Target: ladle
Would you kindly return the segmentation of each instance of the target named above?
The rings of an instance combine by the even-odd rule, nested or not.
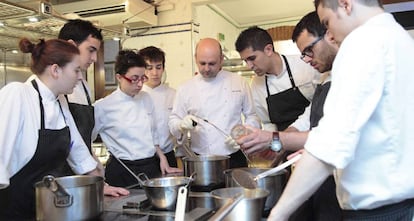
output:
[[[209,121],[206,119],[193,115],[195,117],[203,121],[214,128],[227,139],[228,137],[232,137],[230,135],[220,128],[213,123]],[[249,158],[245,152],[240,148],[240,149],[242,153],[245,157],[248,163],[250,164],[251,162]],[[196,126],[198,123],[193,120],[193,126]]]
[[[257,187],[257,180],[278,172],[284,169],[299,160],[302,154],[298,154],[298,155],[276,167],[268,170],[259,174],[255,176],[252,174],[248,172],[241,169],[236,169],[232,172],[232,176],[235,181],[241,186],[245,188],[252,189],[258,188]]]

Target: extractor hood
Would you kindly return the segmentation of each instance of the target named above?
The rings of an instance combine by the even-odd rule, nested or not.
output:
[[[80,17],[91,21],[98,24],[100,26],[113,30],[123,32],[125,28],[133,28],[148,27],[157,25],[158,19],[155,10],[155,6],[148,3],[142,0],[86,0],[82,1],[78,1],[53,5],[54,9],[60,14],[64,16],[67,15],[71,15],[75,14]]]

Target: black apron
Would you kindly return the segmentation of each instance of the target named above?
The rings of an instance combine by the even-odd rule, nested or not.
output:
[[[85,92],[88,103],[88,105],[79,104],[75,103],[70,103],[66,95],[66,98],[68,101],[70,111],[73,117],[79,132],[81,135],[85,143],[88,147],[90,152],[92,153],[92,147],[91,149],[92,140],[91,142],[92,131],[94,127],[95,123],[94,112],[94,108],[92,105],[91,100],[85,85],[84,86],[83,80],[81,83]]]
[[[267,103],[270,121],[276,125],[279,131],[283,131],[291,124],[303,113],[305,109],[310,103],[303,95],[295,84],[289,65],[285,56],[282,54],[287,69],[292,88],[286,90],[272,95],[270,93],[267,81],[267,77],[265,77],[267,93],[266,103]]]
[[[73,103],[69,102],[67,95],[65,95],[66,99],[68,102],[69,108],[72,115],[76,124],[77,128],[89,150],[92,155],[92,131],[94,127],[95,123],[94,114],[94,108],[91,103],[91,100],[85,85],[81,81],[88,103],[88,105]],[[75,174],[67,163],[61,168],[63,174],[67,176]]]
[[[320,84],[316,87],[311,106],[310,123],[310,130],[314,127],[318,126],[319,120],[322,118],[323,114],[323,109],[326,97],[330,88],[331,82],[327,82],[324,84]]]
[[[111,154],[106,164],[105,171],[105,176],[106,180],[105,180],[108,184],[112,186],[127,187],[137,184],[138,182],[132,174],[116,159]],[[146,174],[150,178],[157,178],[161,177],[161,173],[159,163],[159,161],[156,156],[138,160],[132,160],[134,161],[119,159],[136,175],[142,173]]]
[[[44,176],[50,174],[56,177],[60,176],[59,172],[54,169],[61,167],[63,163],[65,163],[70,151],[70,141],[71,141],[69,128],[67,126],[59,130],[45,129],[44,110],[41,97],[38,88],[37,84],[33,79],[32,84],[39,94],[39,96],[41,119],[40,117],[41,127],[39,130],[39,137],[35,153],[32,158],[23,168],[10,178],[10,185],[5,189],[0,190],[0,220],[35,220],[35,191],[34,184],[39,181],[41,181]]]

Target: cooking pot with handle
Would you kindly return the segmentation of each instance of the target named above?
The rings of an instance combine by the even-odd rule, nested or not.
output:
[[[193,185],[200,186],[213,186],[217,185],[224,184],[224,178],[223,171],[229,168],[229,156],[204,155],[201,155],[193,157],[183,157],[184,165],[184,172],[185,176],[189,176],[195,172],[196,176],[195,180],[193,181]]]
[[[103,191],[104,181],[102,177],[94,176],[87,176],[81,175],[56,178],[49,175],[43,178],[43,180],[35,184],[36,198],[36,220],[57,220],[61,221],[88,220],[98,218],[103,211]]]

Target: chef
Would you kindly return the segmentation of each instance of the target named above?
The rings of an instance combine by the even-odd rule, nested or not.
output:
[[[232,128],[239,124],[242,124],[242,114],[245,118],[245,124],[252,126],[259,127],[259,120],[255,113],[249,85],[241,76],[224,70],[222,70],[223,56],[220,44],[216,39],[207,38],[199,41],[196,48],[195,58],[200,73],[180,86],[177,91],[176,97],[169,123],[170,130],[179,140],[189,129],[191,132],[191,149],[198,154],[205,155],[230,155],[230,168],[241,167],[247,167],[247,162],[246,158],[233,139],[227,135],[231,133]],[[193,122],[198,122],[196,127]]]
[[[302,114],[311,101],[316,86],[312,79],[319,78],[319,73],[301,61],[300,56],[289,56],[281,55],[274,51],[273,40],[266,30],[256,27],[251,27],[241,32],[237,39],[235,44],[240,56],[255,73],[257,75],[252,82],[252,92],[255,103],[256,111],[262,121],[264,129],[272,131],[280,131],[284,130]]]
[[[174,138],[170,132],[168,126],[169,115],[171,114],[174,99],[176,91],[162,81],[166,79],[165,66],[165,53],[159,48],[153,46],[149,46],[140,50],[139,53],[144,59],[146,63],[146,76],[148,76],[148,80],[141,89],[150,95],[155,105],[154,109],[159,138],[159,145],[166,157],[170,166],[177,167],[177,161],[175,156],[174,147],[175,142]]]
[[[134,51],[130,50],[121,50],[116,58],[115,67],[116,77],[119,83],[119,87],[111,94],[99,100],[94,104],[95,108],[95,120],[96,124],[93,133],[93,137],[100,135],[111,154],[106,166],[105,171],[106,180],[110,185],[126,187],[137,183],[134,175],[129,173],[128,169],[132,171],[136,175],[140,173],[144,173],[150,178],[158,177],[162,174],[178,172],[183,172],[179,169],[170,167],[166,158],[159,146],[157,130],[154,115],[154,106],[151,97],[145,92],[141,90],[148,78],[145,74],[145,70],[146,64],[143,58]]]
[[[19,44],[21,51],[25,53],[32,52],[32,62],[31,69],[38,77],[30,82],[22,83],[10,83],[0,90],[0,114],[2,118],[0,125],[0,220],[10,220],[35,219],[35,193],[34,184],[39,181],[46,175],[61,176],[60,171],[54,170],[60,166],[67,160],[74,172],[82,174],[100,175],[96,169],[97,163],[90,154],[77,129],[63,94],[72,93],[74,86],[81,77],[79,49],[66,41],[54,39],[46,41],[42,40],[36,45],[26,39],[22,39]]]
[[[58,37],[60,39],[66,40],[77,46],[80,51],[80,67],[83,73],[85,73],[90,65],[97,61],[97,54],[103,40],[103,37],[100,30],[97,28],[89,21],[78,19],[70,20],[61,28]],[[104,173],[103,166],[95,155],[92,149],[92,131],[95,123],[94,120],[94,109],[92,105],[90,94],[90,90],[87,83],[83,77],[81,78],[75,86],[73,93],[66,96],[69,104],[69,108],[79,131],[90,152],[98,163],[98,167],[103,177]],[[105,185],[104,190],[105,195],[119,196],[130,194],[126,189]],[[67,175],[71,175],[73,173],[67,165],[66,166]]]

